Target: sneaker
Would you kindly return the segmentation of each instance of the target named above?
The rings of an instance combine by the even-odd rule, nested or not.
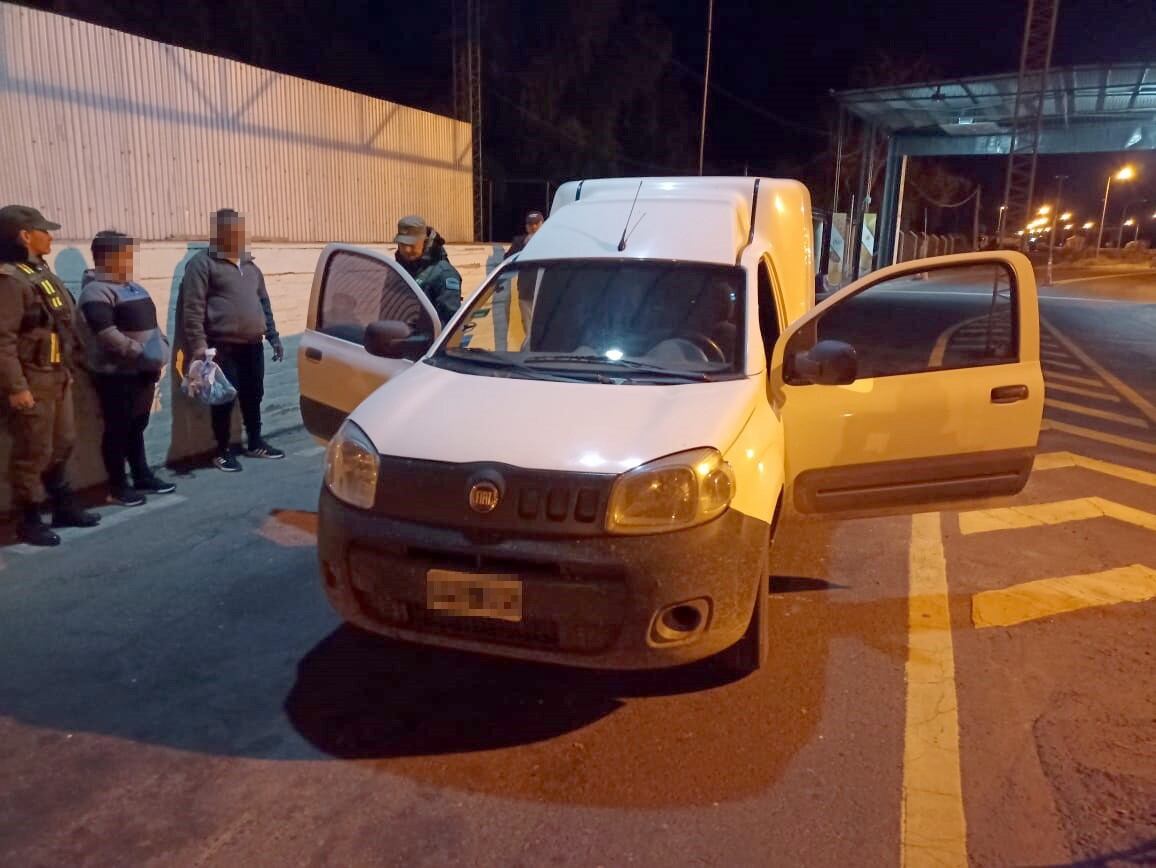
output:
[[[175,492],[176,485],[153,474],[150,475],[135,481],[133,486],[137,492],[152,494],[166,494]]]
[[[285,457],[285,452],[272,446],[263,440],[259,440],[248,448],[244,453],[247,457],[267,459],[281,459]]]
[[[240,472],[242,469],[240,462],[229,452],[218,454],[213,461],[214,466],[221,471],[231,473]]]
[[[126,507],[134,507],[146,504],[146,498],[135,489],[126,485],[124,486],[116,486],[109,489],[108,500],[111,503]]]

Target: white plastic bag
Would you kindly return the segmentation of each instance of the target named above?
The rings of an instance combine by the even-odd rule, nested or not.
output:
[[[216,350],[207,349],[204,360],[195,360],[190,364],[182,382],[182,390],[186,396],[208,405],[220,405],[233,401],[237,391],[214,360]]]

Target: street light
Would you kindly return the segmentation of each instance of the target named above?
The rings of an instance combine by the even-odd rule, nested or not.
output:
[[[1082,228],[1085,230],[1089,230],[1095,227],[1096,224],[1092,221],[1089,221],[1084,224]]]
[[[1135,169],[1130,165],[1126,165],[1113,175],[1111,173],[1108,177],[1104,195],[1100,228],[1096,250],[1098,256],[1102,248],[1103,229],[1106,218],[1107,207],[1110,190],[1113,179],[1121,181],[1132,180],[1135,176]]]
[[[1071,221],[1073,216],[1071,212],[1065,212],[1060,215],[1058,219],[1065,222]]]

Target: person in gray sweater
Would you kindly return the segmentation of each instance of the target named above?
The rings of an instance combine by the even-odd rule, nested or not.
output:
[[[145,493],[163,494],[175,491],[175,485],[157,476],[148,466],[144,438],[157,385],[168,356],[169,343],[158,325],[156,307],[147,291],[132,280],[134,245],[132,237],[113,231],[102,231],[92,240],[92,252],[95,268],[84,274],[79,306],[84,323],[91,336],[86,343],[86,363],[99,399],[104,422],[101,450],[109,485],[109,500],[128,507],[145,504]],[[126,461],[132,473],[133,486],[127,485]]]
[[[182,324],[189,356],[194,359],[204,358],[208,348],[215,349],[215,361],[236,390],[248,443],[245,455],[252,458],[281,459],[285,454],[262,438],[261,404],[263,396],[264,366],[263,338],[270,343],[275,363],[284,360],[284,350],[277,331],[263,275],[246,249],[245,225],[242,216],[232,209],[223,209],[215,213],[213,239],[208,250],[197,254],[187,264],[180,288]],[[230,444],[233,402],[211,407],[212,427],[217,446],[214,465],[225,472],[239,472],[242,468]]]

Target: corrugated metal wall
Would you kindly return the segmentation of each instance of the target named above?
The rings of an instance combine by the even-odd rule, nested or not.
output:
[[[222,206],[245,211],[252,236],[272,240],[369,242],[392,240],[399,215],[419,212],[449,240],[472,240],[472,178],[469,124],[369,97],[137,37],[60,16],[0,3],[0,201],[33,205],[63,225],[62,237],[84,238],[103,228],[116,228],[142,239],[204,238],[209,214]]]

